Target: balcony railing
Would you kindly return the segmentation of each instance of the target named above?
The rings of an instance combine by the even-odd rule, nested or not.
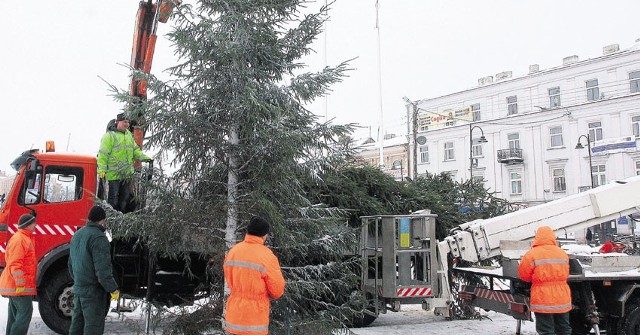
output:
[[[523,162],[523,153],[522,149],[511,148],[513,149],[502,149],[497,151],[497,159],[499,163],[510,164],[515,164]]]

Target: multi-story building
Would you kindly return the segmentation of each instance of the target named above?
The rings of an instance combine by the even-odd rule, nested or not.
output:
[[[6,197],[12,186],[15,176],[7,176],[7,175],[4,171],[0,171],[0,204],[2,204],[4,197]]]
[[[510,71],[479,79],[477,87],[463,91],[407,103],[407,108],[413,119],[409,139],[411,176],[418,174],[448,172],[458,181],[472,177],[483,180],[486,187],[509,201],[528,205],[552,200],[640,173],[640,153],[637,142],[640,135],[640,45],[621,51],[617,44],[603,47],[603,56],[580,61],[576,55],[564,58],[562,66],[541,70],[538,65],[530,65],[528,75],[513,78]]]
[[[360,145],[358,156],[362,162],[370,166],[379,167],[387,174],[391,175],[397,180],[404,180],[409,176],[408,163],[408,148],[406,136],[397,136],[388,134],[382,142],[383,143],[382,158],[383,162],[380,165],[380,142],[375,142],[372,138]]]

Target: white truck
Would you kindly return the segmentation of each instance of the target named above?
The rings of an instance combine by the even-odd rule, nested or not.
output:
[[[635,214],[640,206],[640,175],[550,202],[489,219],[472,221],[461,225],[442,241],[435,240],[435,215],[428,213],[363,217],[361,245],[362,267],[362,288],[368,299],[363,325],[368,324],[386,310],[398,311],[402,303],[422,303],[424,309],[433,309],[436,314],[451,318],[460,305],[482,308],[511,315],[517,320],[516,335],[520,333],[520,320],[532,320],[529,308],[529,284],[518,279],[517,270],[519,258],[528,250],[537,228],[544,225],[549,226],[561,237],[570,232],[581,232],[590,227]],[[606,254],[586,252],[570,253],[570,276],[569,280],[574,308],[571,314],[573,334],[601,333],[623,335],[640,334],[640,258],[630,246],[628,253],[610,253]],[[449,266],[454,263],[475,264],[485,260],[495,260],[496,266]]]

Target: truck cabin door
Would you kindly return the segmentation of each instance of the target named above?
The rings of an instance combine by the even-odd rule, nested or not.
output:
[[[69,242],[72,236],[79,226],[84,225],[87,213],[92,203],[91,198],[84,186],[84,168],[80,166],[74,166],[52,163],[46,166],[39,164],[38,160],[32,160],[25,171],[24,177],[18,196],[16,208],[25,208],[19,213],[13,214],[10,222],[17,223],[20,215],[27,213],[31,210],[35,211],[37,216],[37,226],[34,234],[36,242],[36,255],[39,259],[47,252],[60,245]],[[9,224],[9,232],[14,233],[17,228],[14,224]]]

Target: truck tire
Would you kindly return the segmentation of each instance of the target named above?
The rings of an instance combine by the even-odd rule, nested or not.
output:
[[[361,316],[354,317],[347,322],[347,326],[351,328],[357,328],[366,327],[376,320],[376,316],[366,313],[367,311],[374,314],[376,313],[376,309],[374,303],[372,294],[367,293],[367,300],[369,303],[365,310]]]
[[[635,300],[625,308],[625,316],[619,319],[618,326],[618,335],[631,335],[640,334],[640,300]]]
[[[73,310],[73,295],[72,288],[73,282],[66,268],[56,271],[46,279],[39,289],[38,294],[39,303],[38,308],[43,321],[49,328],[59,334],[68,334],[71,321],[71,314]]]

